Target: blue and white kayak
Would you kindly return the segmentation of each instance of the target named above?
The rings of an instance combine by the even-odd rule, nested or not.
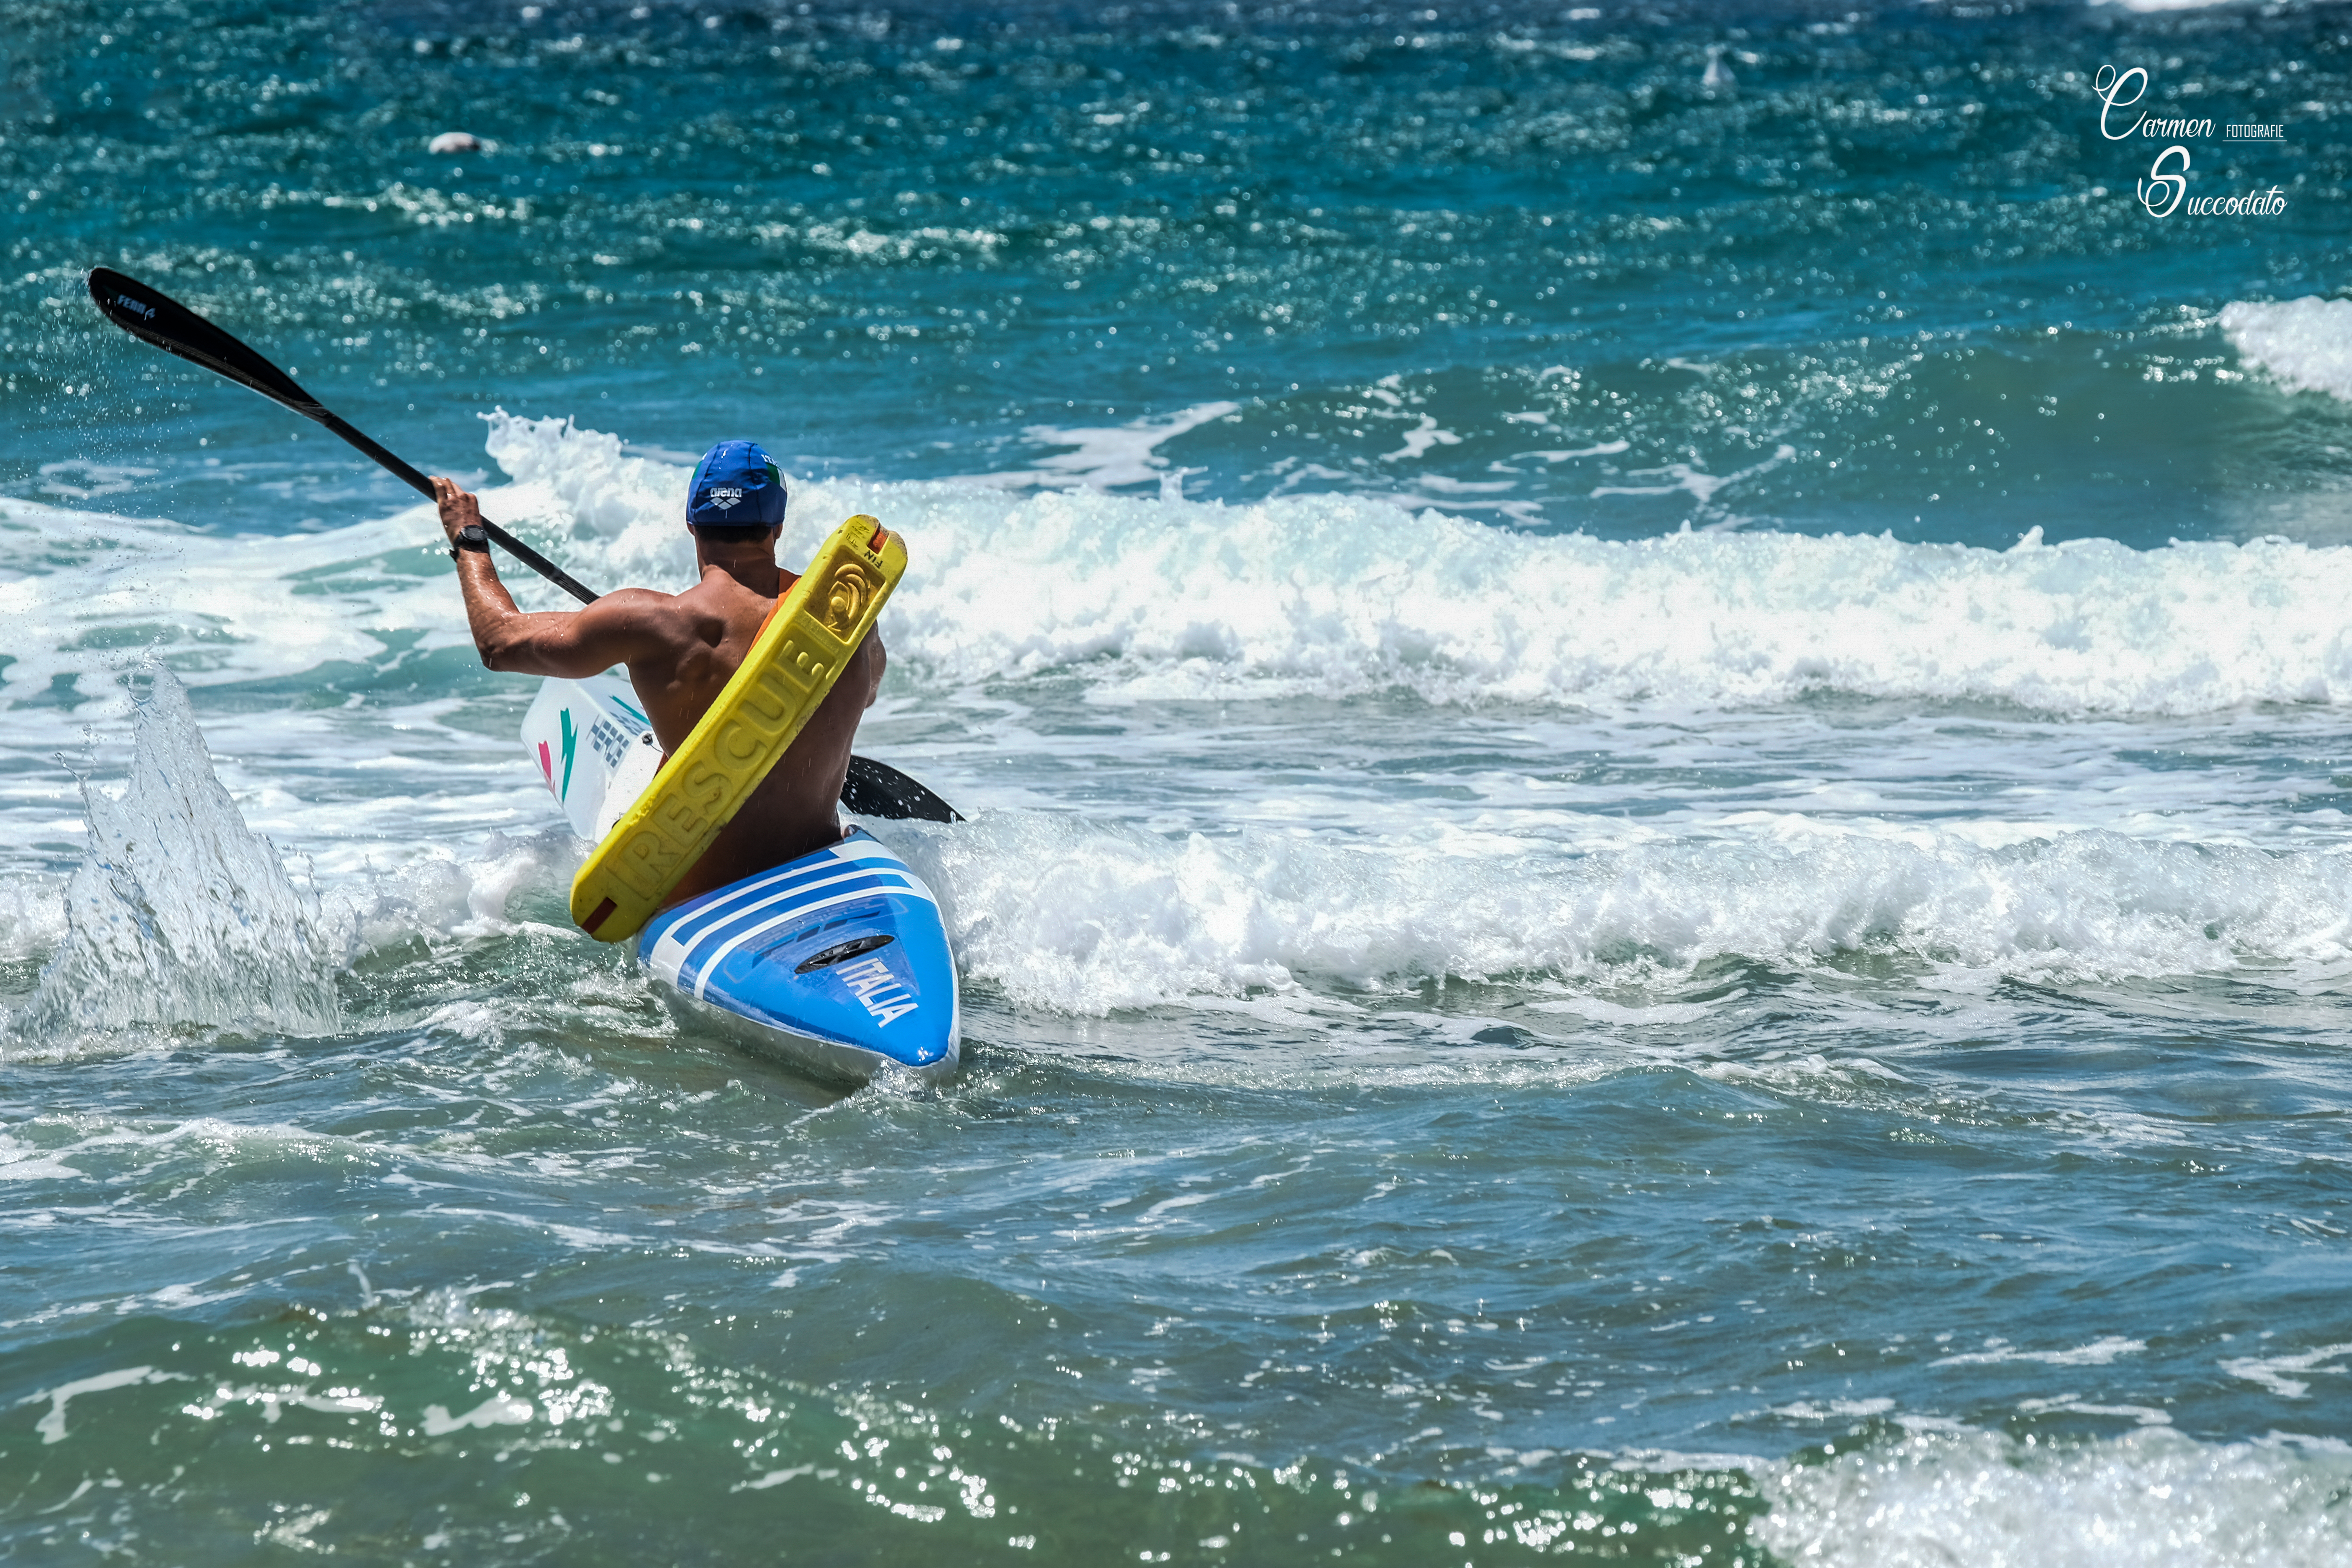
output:
[[[960,1005],[956,973],[936,897],[897,855],[859,827],[838,843],[657,914],[639,937],[637,952],[687,1017],[815,1076],[862,1082],[893,1069],[934,1080],[954,1072],[960,1056]]]
[[[636,950],[683,1020],[816,1077],[860,1083],[892,1070],[936,1080],[954,1072],[960,1057],[960,1006],[956,972],[937,899],[897,855],[859,827],[836,844],[656,914],[638,938]],[[525,720],[522,740],[576,833],[593,840],[605,835],[654,776],[660,755],[627,682],[609,674],[578,681],[548,679]]]

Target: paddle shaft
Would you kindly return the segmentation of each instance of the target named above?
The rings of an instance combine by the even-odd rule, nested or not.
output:
[[[429,499],[435,494],[430,479],[397,456],[321,406],[309,416]],[[485,518],[481,525],[488,538],[526,566],[555,584],[583,604],[593,603],[600,596],[529,545]]]
[[[429,478],[329,410],[277,365],[200,314],[151,287],[107,268],[95,268],[86,279],[93,303],[117,326],[153,346],[215,372],[327,428],[427,498],[436,498]],[[842,799],[853,811],[874,816],[947,822],[962,820],[947,803],[911,777],[870,758],[852,756]],[[599,596],[532,548],[487,519],[481,523],[489,540],[585,605]]]

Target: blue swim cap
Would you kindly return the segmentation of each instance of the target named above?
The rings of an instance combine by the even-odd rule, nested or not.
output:
[[[785,518],[787,489],[773,462],[758,444],[750,441],[730,440],[714,445],[700,460],[690,481],[687,515],[688,525],[764,526],[781,524]]]

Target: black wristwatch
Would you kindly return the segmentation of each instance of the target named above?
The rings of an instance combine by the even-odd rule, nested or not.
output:
[[[488,536],[481,524],[470,524],[462,528],[455,537],[453,547],[449,552],[454,561],[461,550],[488,553],[489,547]]]

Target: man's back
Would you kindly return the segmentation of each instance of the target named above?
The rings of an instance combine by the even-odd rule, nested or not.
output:
[[[679,595],[630,588],[605,595],[580,611],[524,615],[499,582],[487,549],[471,547],[460,535],[480,517],[476,499],[446,478],[434,479],[441,517],[457,559],[471,630],[487,668],[498,670],[578,679],[624,663],[667,757],[680,745],[740,667],[778,598],[795,579],[773,560],[780,526],[709,527],[695,530],[700,581]],[[842,831],[836,810],[858,721],[877,690],[887,660],[877,632],[866,638],[794,743],[665,901],[666,908],[836,842]],[[772,511],[782,513],[780,483]]]
[[[668,906],[804,855],[840,838],[837,809],[857,724],[878,689],[887,658],[877,632],[862,644],[799,737],[665,903]],[[761,595],[714,566],[693,589],[668,598],[667,616],[677,624],[660,647],[627,662],[632,681],[666,755],[679,746],[740,668],[781,594],[790,589],[795,574],[779,571],[775,595]]]

